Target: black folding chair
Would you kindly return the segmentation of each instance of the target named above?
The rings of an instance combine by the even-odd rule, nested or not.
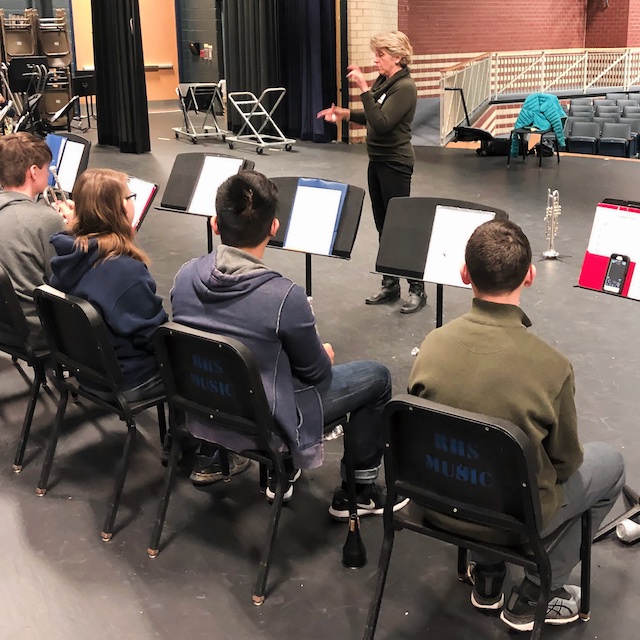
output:
[[[566,523],[544,540],[540,537],[542,521],[536,476],[537,456],[533,444],[522,430],[509,422],[455,409],[408,395],[398,395],[385,408],[386,447],[385,452],[385,467],[388,496],[384,514],[384,534],[375,588],[363,640],[372,640],[374,636],[396,530],[408,529],[458,546],[458,578],[463,581],[466,573],[467,550],[490,552],[508,562],[536,572],[540,576],[541,587],[531,639],[539,640],[550,593],[551,569],[548,555],[579,518],[582,525],[580,618],[589,619],[590,593],[591,516],[589,510]],[[392,509],[396,493],[409,497],[415,504],[464,523],[480,524],[517,536],[524,544],[516,546],[492,544],[432,524],[425,518],[423,509],[404,510],[394,513]]]
[[[176,432],[176,416],[185,412],[211,422],[213,426],[199,428],[193,435],[203,441],[218,444],[225,431],[228,436],[235,434],[249,438],[256,443],[255,448],[236,452],[260,463],[262,470],[267,470],[276,476],[276,489],[253,596],[253,604],[263,605],[271,557],[283,503],[283,497],[288,485],[288,476],[285,469],[282,448],[278,445],[282,440],[271,413],[258,368],[249,349],[237,340],[192,328],[170,321],[159,328],[155,335],[155,347],[170,409],[170,428],[173,438],[163,495],[160,501],[148,551],[149,557],[154,558],[159,554],[159,545],[181,447]],[[345,454],[352,506],[349,511],[355,512],[355,484],[350,452]],[[267,474],[261,472],[261,485],[266,488]],[[228,474],[224,455],[222,459],[223,472]],[[345,449],[349,448],[347,430],[345,430]]]
[[[24,454],[39,393],[41,387],[50,392],[46,379],[44,366],[50,355],[48,350],[34,350],[28,341],[30,329],[9,276],[4,268],[0,265],[0,351],[10,355],[14,363],[26,379],[26,374],[20,369],[18,361],[22,360],[33,369],[34,377],[30,384],[29,399],[13,464],[13,469],[17,474],[22,470]]]
[[[76,394],[92,402],[103,409],[116,414],[121,421],[125,422],[128,430],[101,536],[105,542],[112,538],[114,524],[128,469],[137,430],[135,416],[145,409],[157,407],[161,444],[166,434],[166,426],[164,409],[165,395],[161,395],[137,402],[129,402],[124,398],[122,388],[122,373],[109,337],[108,329],[98,311],[87,301],[61,292],[47,285],[42,285],[35,290],[34,297],[51,352],[51,358],[55,366],[55,379],[61,393],[48,447],[36,493],[40,496],[45,495],[61,426],[63,422],[69,393]],[[78,379],[106,390],[113,395],[114,400],[105,400],[78,383]],[[65,370],[71,373],[74,377],[65,376]]]

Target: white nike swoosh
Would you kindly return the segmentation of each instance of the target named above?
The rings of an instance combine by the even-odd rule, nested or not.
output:
[[[358,503],[357,504],[358,507],[366,509],[373,509],[375,508],[375,504],[371,498],[368,504]]]

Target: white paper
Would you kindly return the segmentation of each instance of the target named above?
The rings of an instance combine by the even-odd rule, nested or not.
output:
[[[193,214],[208,216],[215,216],[215,201],[218,188],[226,179],[238,173],[244,161],[242,159],[211,156],[206,156],[200,173],[199,179],[191,199],[187,212]]]
[[[145,211],[148,207],[151,199],[157,187],[156,184],[130,176],[128,178],[128,185],[130,192],[136,194],[136,198],[134,201],[134,219],[132,223],[132,228],[137,229],[140,223],[142,217]]]
[[[338,190],[304,186],[298,186],[296,192],[285,241],[283,247],[287,249],[323,255],[330,255],[343,192]]]
[[[471,235],[479,225],[495,218],[496,213],[476,210],[449,207],[438,205],[436,208],[423,279],[432,283],[470,288],[461,281],[460,269],[464,262],[464,256],[466,245]]]
[[[627,255],[631,261],[637,263],[640,258],[640,212],[597,206],[587,252],[607,257],[614,253]]]
[[[85,147],[83,144],[66,139],[62,153],[57,169],[59,179],[59,183],[62,190],[68,193],[72,193],[81,163]]]

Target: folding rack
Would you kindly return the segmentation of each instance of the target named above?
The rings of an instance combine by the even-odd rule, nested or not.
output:
[[[252,92],[232,92],[228,94],[228,99],[238,112],[244,121],[237,135],[233,136],[227,135],[227,141],[230,149],[234,148],[234,143],[241,143],[255,146],[257,154],[262,154],[265,148],[283,148],[287,151],[291,151],[293,145],[297,141],[286,137],[271,117],[286,94],[286,89],[282,87],[266,88],[257,99]],[[276,135],[263,133],[268,125],[274,129]],[[267,100],[275,100],[271,108],[267,108]],[[248,129],[251,133],[243,133]]]
[[[215,138],[225,140],[228,133],[219,126],[215,110],[217,103],[224,113],[224,108],[219,83],[180,83],[176,89],[185,124],[181,127],[174,127],[175,136],[177,140],[182,135],[188,137],[193,144],[197,144],[198,140]],[[204,122],[200,125],[195,125],[189,114],[190,110],[197,114],[204,112]],[[208,119],[212,117],[212,125],[207,125]]]

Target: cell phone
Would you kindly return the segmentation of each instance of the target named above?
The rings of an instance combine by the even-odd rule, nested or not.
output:
[[[612,254],[609,261],[602,289],[607,292],[620,295],[626,278],[629,266],[629,260],[628,256],[617,254]]]

